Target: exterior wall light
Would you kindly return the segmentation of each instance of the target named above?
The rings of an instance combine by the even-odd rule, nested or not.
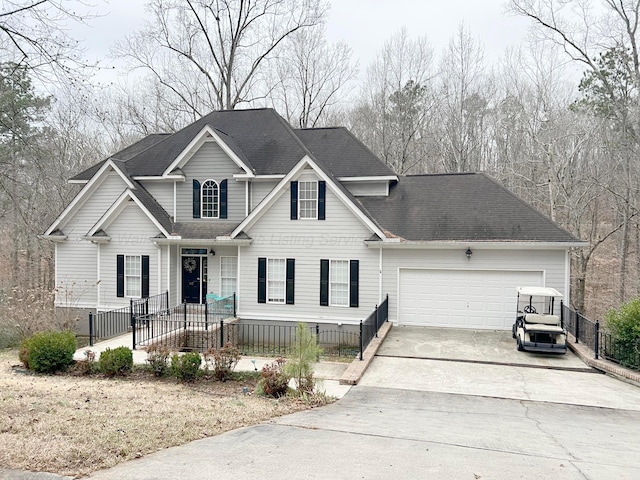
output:
[[[215,256],[215,251],[212,249],[210,249],[209,253],[211,256]]]
[[[468,259],[469,260],[470,260],[473,253],[471,249],[469,248],[468,247],[465,253]]]

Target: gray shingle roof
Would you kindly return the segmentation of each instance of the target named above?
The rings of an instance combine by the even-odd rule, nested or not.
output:
[[[286,175],[307,153],[321,162],[337,177],[362,176],[386,176],[395,174],[345,128],[331,128],[292,130],[284,119],[272,109],[253,109],[219,111],[213,112],[175,133],[151,135],[110,157],[123,162],[129,175],[136,177],[161,175],[205,126],[210,126],[242,161],[258,175]],[[104,162],[102,162],[75,176],[71,180],[89,180]]]
[[[374,217],[384,230],[404,239],[418,241],[500,241],[579,242],[577,238],[484,174],[443,174],[431,175],[404,176],[391,188],[389,197],[358,197],[367,212]]]
[[[174,224],[172,234],[179,235],[186,239],[214,239],[219,236],[227,236],[238,226],[239,222],[219,221],[213,222],[179,222]]]
[[[223,139],[246,164],[258,174],[285,174],[308,152],[283,119],[273,109],[255,109],[253,110],[230,110],[213,112],[179,131],[166,137],[127,161],[128,170],[133,176],[159,175],[168,167],[205,126],[209,125],[220,133]]]
[[[298,129],[293,131],[302,140],[318,161],[323,163],[336,177],[390,176],[396,174],[389,167],[376,156],[347,129],[343,127],[334,127],[330,128],[308,129]]]

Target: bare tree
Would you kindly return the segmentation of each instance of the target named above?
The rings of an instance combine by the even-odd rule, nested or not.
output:
[[[280,111],[291,124],[301,128],[314,127],[322,123],[323,119],[329,114],[329,110],[345,98],[344,91],[348,82],[354,78],[357,72],[357,65],[352,63],[352,53],[350,47],[343,43],[330,44],[326,41],[324,29],[317,27],[311,29],[299,30],[289,37],[286,43],[287,51],[278,58],[275,68],[275,85],[268,96],[273,107]]]
[[[249,103],[265,95],[264,89],[259,85],[265,64],[277,54],[284,41],[294,33],[319,24],[323,21],[326,7],[322,0],[151,0],[148,9],[151,19],[143,30],[116,45],[115,54],[130,60],[133,68],[139,68],[153,77],[163,87],[164,93],[178,111],[185,109],[200,117],[213,109],[232,109],[242,103]]]
[[[82,50],[77,41],[69,35],[69,22],[83,22],[96,16],[93,7],[81,0],[3,0],[0,6],[0,61],[13,61],[19,67],[28,69],[41,79],[50,82],[52,74],[66,80],[75,81],[85,76],[85,70],[91,67],[82,57]]]
[[[387,41],[376,59],[368,68],[366,79],[361,88],[357,106],[350,115],[352,129],[371,149],[393,169],[400,174],[421,172],[428,168],[429,149],[428,128],[437,99],[433,86],[434,79],[437,74],[434,65],[433,52],[426,37],[411,40],[406,29],[402,29]]]
[[[451,172],[486,170],[485,157],[482,150],[486,139],[487,115],[490,108],[492,89],[487,77],[483,49],[472,37],[464,25],[460,25],[456,34],[451,40],[442,61],[441,74],[441,88],[442,100],[438,113],[439,122],[441,129],[439,136],[440,154],[444,170]]]
[[[639,167],[637,160],[640,143],[640,111],[637,92],[640,86],[640,65],[638,47],[638,28],[640,20],[640,3],[636,0],[601,0],[598,11],[594,12],[589,2],[569,1],[558,3],[548,0],[512,0],[511,9],[516,13],[530,18],[537,27],[537,32],[563,48],[569,58],[586,69],[581,86],[582,106],[590,108],[592,114],[612,121],[612,131],[617,133],[617,146],[615,154],[609,158],[618,159],[619,173],[608,187],[618,195],[619,213],[621,220],[619,250],[620,255],[618,296],[620,301],[625,301],[630,226],[639,199],[636,178]]]

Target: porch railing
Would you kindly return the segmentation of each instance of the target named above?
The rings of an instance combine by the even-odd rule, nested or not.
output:
[[[168,291],[151,297],[139,299],[130,299],[129,305],[127,306],[105,312],[89,313],[89,340],[90,346],[93,346],[96,340],[103,340],[127,333],[131,329],[134,316],[153,314],[168,309],[169,302]]]
[[[380,306],[377,305],[372,313],[365,320],[360,322],[360,341],[359,356],[360,360],[363,360],[363,353],[373,338],[377,337],[378,331],[384,322],[388,321],[388,294]]]

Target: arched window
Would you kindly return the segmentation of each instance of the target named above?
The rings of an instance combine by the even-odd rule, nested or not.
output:
[[[219,188],[217,183],[212,180],[207,180],[202,184],[201,191],[201,199],[202,218],[219,218]]]

